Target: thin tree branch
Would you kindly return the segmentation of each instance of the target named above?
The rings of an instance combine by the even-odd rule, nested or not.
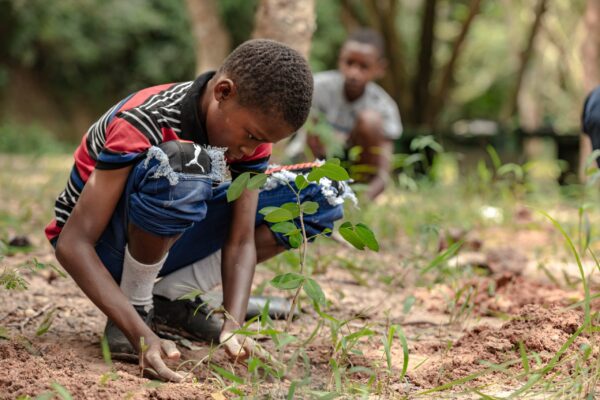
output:
[[[444,68],[442,74],[441,82],[429,112],[427,120],[428,124],[433,128],[437,125],[438,116],[442,106],[446,101],[453,83],[456,64],[459,57],[462,51],[464,43],[473,21],[479,13],[482,0],[472,0],[470,4],[468,15],[463,23],[459,34],[454,42],[450,58]]]

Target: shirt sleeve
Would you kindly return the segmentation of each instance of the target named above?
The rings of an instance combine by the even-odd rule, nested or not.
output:
[[[600,86],[592,91],[588,96],[585,101],[583,109],[581,121],[582,127],[582,131],[587,134],[591,135],[593,131],[600,127]]]
[[[117,117],[113,119],[107,128],[106,135],[106,141],[100,153],[98,154],[96,168],[99,169],[118,169],[134,163],[142,156],[151,145],[148,139],[138,130],[126,120]]]

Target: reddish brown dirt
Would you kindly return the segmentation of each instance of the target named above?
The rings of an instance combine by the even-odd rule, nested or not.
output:
[[[521,370],[519,342],[523,343],[528,354],[537,353],[542,362],[546,363],[559,351],[561,347],[581,325],[583,321],[583,313],[579,311],[568,311],[556,305],[548,309],[536,304],[532,304],[523,307],[513,319],[498,328],[482,325],[470,330],[449,348],[443,343],[422,343],[417,346],[417,351],[434,356],[436,360],[412,372],[410,376],[416,384],[424,387],[435,386],[478,372],[485,368],[481,362],[497,364],[513,361],[518,361],[510,368],[515,373]],[[589,337],[580,336],[576,339],[574,349],[585,343],[589,344]],[[488,375],[482,378],[489,381],[494,378]]]
[[[417,281],[414,272],[399,263],[398,249],[390,249],[379,254],[350,253],[348,249],[329,244],[317,252],[320,273],[316,276],[331,304],[326,311],[339,319],[353,319],[338,332],[341,337],[366,327],[374,332],[373,336],[360,339],[353,349],[360,352],[342,355],[332,347],[332,334],[326,323],[313,342],[303,348],[310,365],[306,367],[300,359],[285,380],[261,380],[255,388],[250,384],[241,387],[245,394],[284,398],[292,379],[309,376],[311,389],[334,390],[335,386],[329,361],[333,357],[346,368],[363,367],[376,371],[382,398],[395,398],[404,393],[414,393],[486,369],[481,360],[498,363],[519,358],[518,343],[521,339],[530,353],[535,352],[546,363],[581,323],[581,310],[565,310],[566,305],[581,297],[581,291],[565,289],[514,273],[518,266],[486,276],[461,278],[452,284],[439,284],[428,288],[409,286],[399,289],[400,284]],[[51,389],[53,381],[63,386],[76,398],[96,399],[133,398],[171,399],[218,398],[224,387],[204,364],[195,370],[196,383],[160,384],[156,387],[153,382],[140,377],[137,365],[114,363],[115,375],[110,375],[111,368],[104,363],[98,342],[106,319],[81,292],[70,278],[59,278],[45,270],[35,274],[25,274],[30,286],[27,291],[9,292],[0,287],[0,326],[8,327],[10,339],[0,342],[0,399],[13,399],[20,395],[36,396]],[[395,340],[391,350],[393,362],[392,373],[388,375],[381,339],[390,323],[400,323],[408,340],[410,363],[407,381],[399,381],[403,355],[399,341]],[[319,316],[306,305],[307,312],[293,324],[291,333],[302,339],[308,338],[317,323]],[[42,262],[55,262],[49,248],[31,254],[20,254],[5,258],[3,265],[16,266],[35,257]],[[245,366],[233,366],[221,351],[216,351],[210,361],[245,378],[250,376]],[[473,287],[472,309],[457,316],[457,310],[465,303],[451,301],[459,289]],[[205,343],[194,343],[200,350],[183,350],[183,360],[200,360],[211,350]],[[48,332],[38,337],[34,332],[51,309],[56,309],[55,318]],[[479,378],[479,382],[512,382],[502,373],[489,373]],[[361,369],[347,377],[354,383],[367,384],[370,375]],[[257,285],[273,277],[273,271],[259,270]],[[403,312],[404,301],[414,296],[414,304],[408,313]],[[511,367],[513,375],[521,371],[520,362]],[[575,347],[592,339],[583,336],[576,342]],[[297,347],[291,346],[284,356],[285,361]],[[274,345],[269,341],[263,341],[266,348],[273,351]],[[320,257],[323,253],[334,254],[338,259]],[[523,257],[514,257],[514,263],[523,263]],[[535,233],[536,241],[541,242],[539,231]]]

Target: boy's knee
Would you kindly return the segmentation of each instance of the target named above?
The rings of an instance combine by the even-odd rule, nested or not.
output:
[[[316,212],[312,214],[303,214],[303,221],[309,241],[313,241],[317,236],[328,230],[332,231],[335,222],[343,218],[344,212],[343,204],[347,199],[356,204],[357,200],[352,190],[346,182],[338,182],[323,178],[318,184],[312,183],[301,191],[301,203],[309,201],[319,204]],[[288,199],[282,195],[290,190],[287,185],[278,181],[274,181],[273,186],[265,191],[261,192],[261,196],[272,196],[275,198]],[[273,232],[278,242],[287,248],[291,247],[289,243],[289,238],[282,233]],[[293,184],[294,177],[291,176],[287,178]],[[269,205],[277,205],[270,201]],[[292,195],[289,199],[294,200]],[[329,236],[329,232],[325,235]]]
[[[180,145],[168,142],[169,146],[151,147],[145,160],[140,161],[132,172],[130,192],[128,198],[128,215],[131,222],[144,230],[157,236],[170,237],[181,234],[195,223],[205,219],[207,209],[206,201],[212,198],[212,181],[209,176],[211,165],[209,156],[202,157],[202,151],[192,154],[187,154],[195,150],[191,146],[179,153],[179,148],[172,148]]]
[[[364,138],[368,138],[372,140],[382,140],[384,136],[383,135],[383,120],[381,115],[379,112],[372,110],[364,110],[358,113],[356,120],[355,130],[357,131],[357,134]]]

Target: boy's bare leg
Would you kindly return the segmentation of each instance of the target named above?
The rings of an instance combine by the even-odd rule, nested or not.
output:
[[[388,179],[393,149],[392,142],[385,138],[382,119],[379,113],[372,111],[363,111],[358,115],[356,125],[351,133],[350,140],[351,146],[359,146],[362,150],[356,164],[359,170],[355,177],[360,182],[368,183],[367,195],[369,199],[373,199],[382,192]]]
[[[285,247],[278,243],[270,229],[266,224],[262,224],[256,228],[255,233],[255,240],[257,256],[257,263],[265,261],[285,251]]]
[[[131,254],[138,262],[145,264],[153,264],[164,258],[170,248],[181,235],[170,237],[163,237],[152,234],[145,231],[131,223],[128,226],[128,247]]]

